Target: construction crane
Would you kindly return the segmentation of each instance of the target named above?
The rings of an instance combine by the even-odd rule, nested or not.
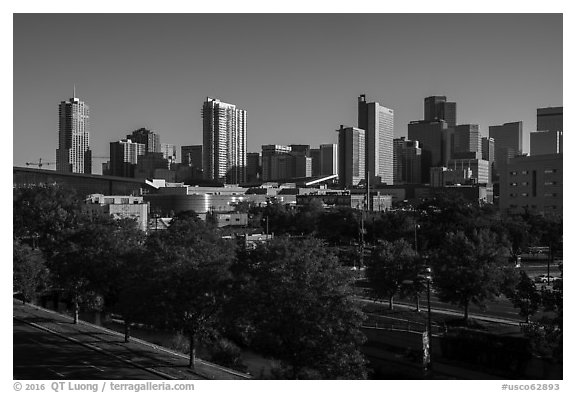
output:
[[[42,168],[42,166],[47,165],[47,166],[52,165],[54,165],[54,163],[48,162],[42,162],[42,158],[39,158],[38,162],[26,162],[27,167],[28,166],[32,165],[33,166],[37,166],[38,168]]]

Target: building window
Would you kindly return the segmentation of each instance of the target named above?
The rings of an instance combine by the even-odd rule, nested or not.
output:
[[[548,186],[555,185],[558,183],[555,181],[547,181],[543,183],[545,184],[543,185]]]
[[[526,170],[524,170],[520,173],[523,175],[527,175],[528,173],[528,171]]]
[[[515,197],[518,195],[515,193],[510,193],[510,197]]]
[[[514,187],[518,185],[517,184],[516,182],[512,182],[511,184],[510,182],[510,186]]]
[[[526,197],[528,196],[528,193],[522,193],[521,196]]]
[[[546,193],[545,192],[544,197],[555,197],[558,195],[555,193]]]
[[[516,171],[512,171],[511,170],[510,175],[514,176],[518,174],[517,173]]]
[[[550,174],[555,173],[558,171],[555,169],[545,169],[544,172],[546,174]]]

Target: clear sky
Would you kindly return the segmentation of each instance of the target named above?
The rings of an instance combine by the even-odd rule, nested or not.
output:
[[[13,164],[22,167],[28,161],[54,162],[58,139],[58,103],[71,97],[74,84],[78,96],[91,107],[91,147],[94,156],[109,156],[109,142],[119,140],[135,129],[144,127],[157,131],[164,143],[183,145],[202,143],[201,106],[207,95],[247,110],[247,152],[259,151],[262,144],[308,144],[335,143],[339,124],[357,126],[357,97],[361,94],[395,111],[395,137],[406,136],[408,121],[423,119],[423,98],[430,95],[446,95],[448,100],[457,102],[458,124],[479,123],[482,135],[487,135],[489,126],[520,120],[524,122],[526,152],[529,148],[528,133],[536,128],[536,107],[563,106],[562,51],[562,14],[15,14],[13,20]],[[101,173],[101,163],[107,159],[94,159],[93,173]]]

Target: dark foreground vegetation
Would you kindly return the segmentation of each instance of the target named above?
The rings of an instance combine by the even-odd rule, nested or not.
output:
[[[92,310],[121,316],[125,326],[125,338],[129,341],[131,326],[147,326],[176,333],[187,340],[190,348],[190,367],[194,367],[196,348],[211,345],[214,349],[213,359],[223,365],[245,371],[239,359],[240,348],[247,348],[278,361],[273,376],[283,379],[363,379],[369,377],[369,367],[360,349],[366,339],[360,330],[366,316],[353,297],[354,278],[350,267],[365,268],[372,298],[386,300],[391,310],[396,296],[421,298],[430,284],[441,300],[459,305],[463,311],[462,325],[470,324],[468,310],[470,304],[482,306],[487,301],[504,293],[528,322],[524,328],[531,352],[557,362],[562,362],[562,281],[556,282],[554,288],[542,291],[524,274],[515,267],[516,256],[529,246],[544,245],[551,248],[552,257],[562,252],[562,218],[528,214],[504,216],[490,205],[480,206],[455,198],[427,200],[416,206],[389,212],[369,213],[348,209],[326,210],[315,204],[296,210],[273,202],[262,208],[242,203],[236,208],[249,213],[251,228],[266,228],[275,234],[274,240],[251,249],[222,237],[222,232],[209,221],[203,223],[192,211],[177,215],[167,230],[144,233],[138,230],[133,219],[116,220],[108,215],[84,210],[82,201],[71,191],[55,186],[14,188],[13,222],[14,290],[25,302],[48,296],[57,296],[68,302],[76,318],[81,310]],[[530,319],[538,310],[548,310],[547,317],[536,321]]]

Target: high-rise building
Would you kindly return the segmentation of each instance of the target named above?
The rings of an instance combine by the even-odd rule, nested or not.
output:
[[[443,120],[425,121],[413,121],[408,124],[408,140],[419,141],[419,146],[422,150],[421,159],[422,164],[421,169],[421,178],[423,183],[429,183],[430,179],[430,168],[437,167],[446,166],[451,156],[449,149],[452,129],[448,127],[447,122]]]
[[[482,150],[481,137],[478,125],[474,124],[466,124],[464,125],[457,125],[454,130],[454,144],[453,153],[481,152]]]
[[[92,174],[92,154],[90,148],[89,106],[76,97],[75,88],[73,96],[69,101],[61,101],[59,105],[59,140],[58,147],[56,151],[56,167],[57,171],[66,172]]]
[[[181,160],[182,164],[189,166],[195,167],[197,169],[202,170],[203,160],[203,145],[191,145],[187,146],[181,146]]]
[[[235,105],[222,102],[218,99],[207,97],[202,109],[203,125],[203,166],[205,179],[223,181],[229,183],[244,183],[246,179],[246,110],[237,109]]]
[[[375,102],[367,103],[365,95],[360,95],[358,99],[358,128],[365,130],[365,139],[366,149],[365,158],[366,162],[365,175],[370,177],[371,184],[379,182],[391,185],[393,182],[393,148],[394,126],[394,111]]]
[[[174,163],[175,165],[177,157],[176,148],[175,144],[161,143],[161,152],[163,153],[163,157],[168,160],[169,166],[170,169]]]
[[[350,187],[358,185],[361,181],[365,180],[365,155],[366,151],[365,142],[365,130],[353,127],[345,127],[341,124],[340,129],[336,130],[338,133],[338,166],[339,183],[341,187]]]
[[[135,173],[135,168],[138,162],[138,157],[145,155],[145,145],[141,143],[136,143],[128,139],[124,139],[117,142],[110,142],[110,163],[109,172],[111,176],[130,177],[134,177]]]
[[[260,153],[254,152],[252,153],[247,153],[247,162],[246,177],[247,177],[246,181],[249,183],[254,183],[260,181],[262,177],[261,174],[261,158]]]
[[[418,184],[422,182],[421,173],[421,168],[422,164],[421,160],[422,156],[422,150],[419,146],[419,141],[406,140],[404,137],[398,139],[394,139],[394,185],[399,184]]]
[[[449,128],[453,128],[456,127],[457,121],[456,106],[455,102],[446,102],[446,96],[431,96],[425,98],[424,103],[424,120],[430,121],[439,120],[443,120],[447,122]]]
[[[310,145],[294,144],[288,145],[291,149],[292,154],[296,154],[300,155],[309,156],[310,149]]]
[[[482,145],[482,153],[481,158],[484,160],[489,162],[489,183],[493,182],[494,175],[494,171],[495,151],[494,139],[489,137],[482,137],[481,141]]]
[[[141,128],[134,131],[130,134],[128,134],[126,138],[131,140],[132,142],[144,144],[145,146],[145,153],[155,152],[162,152],[160,140],[160,136],[156,132],[149,130],[145,128]]]
[[[563,152],[563,131],[546,131],[538,131],[530,133],[530,155],[533,156],[547,154],[557,154]]]
[[[314,149],[310,149],[310,156],[312,160],[312,176],[316,177],[321,175],[321,159],[320,148],[312,148]]]
[[[537,131],[563,131],[563,107],[549,107],[547,108],[537,108]]]
[[[523,137],[523,125],[522,120],[518,122],[512,122],[501,125],[489,127],[489,137],[494,139],[495,153],[495,166],[498,171],[500,166],[505,163],[508,159],[516,156],[522,154],[523,148],[522,149]]]
[[[280,179],[285,179],[287,175],[286,166],[287,168],[287,157],[291,150],[290,146],[276,145],[262,145],[262,181],[272,181]]]
[[[336,174],[338,173],[338,144],[320,144],[320,176],[326,176]]]
[[[490,137],[482,137],[481,141],[482,147],[482,159],[490,162],[491,164],[494,160],[495,148],[494,143],[494,139]]]

